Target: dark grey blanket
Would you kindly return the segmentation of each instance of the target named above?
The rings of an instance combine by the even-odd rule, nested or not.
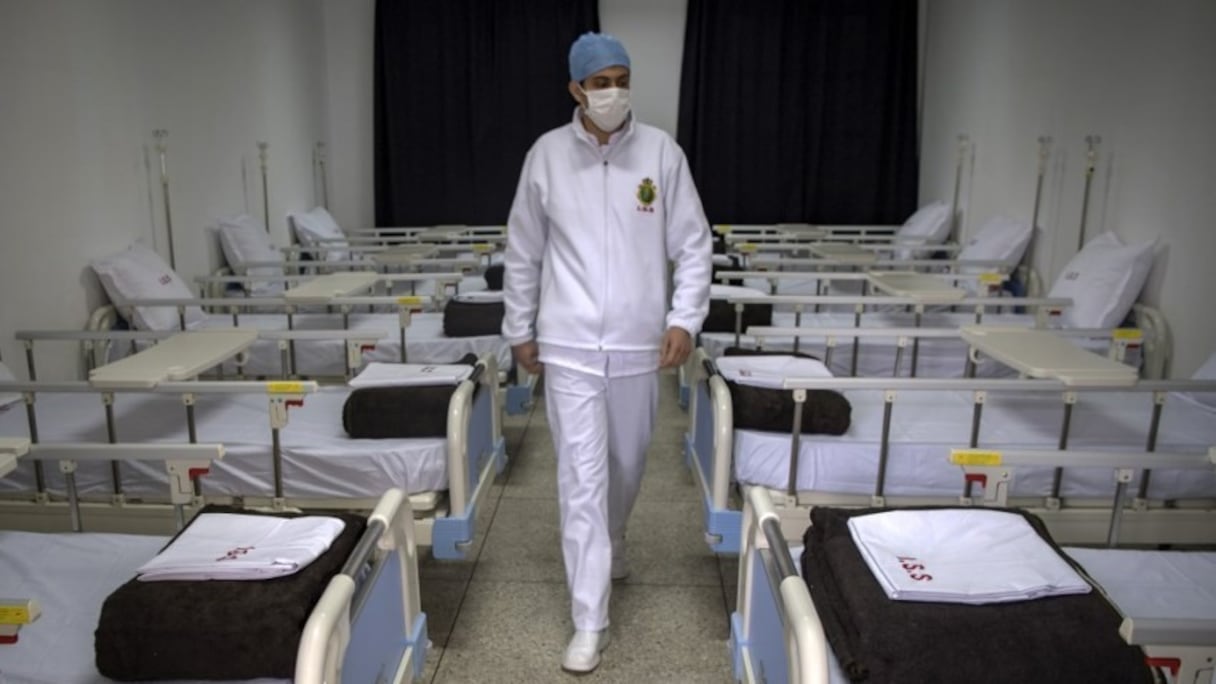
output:
[[[332,514],[346,522],[342,533],[318,559],[293,576],[257,581],[180,581],[142,582],[132,579],[112,593],[103,604],[95,637],[96,666],[100,674],[118,681],[283,678],[293,677],[299,640],[308,617],[332,577],[339,572],[366,527],[365,518],[356,515]],[[202,512],[225,512],[262,515],[229,507],[209,506]],[[294,517],[286,512],[280,517]]]
[[[852,681],[947,684],[1057,682],[1145,683],[1155,681],[1140,649],[1128,645],[1118,636],[1119,616],[1099,592],[983,606],[895,601],[888,599],[854,543],[847,527],[848,517],[878,512],[884,509],[838,509],[818,507],[811,510],[811,526],[804,535],[803,573],[836,659]],[[1014,510],[1023,516],[1058,551],[1038,518]]]

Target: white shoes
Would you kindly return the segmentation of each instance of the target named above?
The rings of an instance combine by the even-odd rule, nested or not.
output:
[[[565,652],[562,663],[562,668],[569,672],[577,674],[584,674],[592,672],[600,663],[600,653],[608,646],[610,639],[608,629],[597,631],[576,631]]]

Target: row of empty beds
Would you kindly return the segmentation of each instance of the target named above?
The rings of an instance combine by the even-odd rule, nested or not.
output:
[[[693,382],[685,451],[704,500],[706,538],[716,552],[738,551],[739,486],[763,486],[779,492],[791,506],[840,504],[863,505],[912,504],[970,500],[972,488],[942,456],[951,447],[1055,449],[1205,449],[1216,443],[1213,392],[1216,361],[1200,369],[1195,380],[1140,380],[1133,368],[1077,348],[1048,331],[980,326],[963,329],[959,341],[1011,368],[1024,378],[836,378],[821,364],[803,377],[770,376],[771,388],[790,393],[768,407],[773,422],[760,428],[736,426],[735,413],[753,407],[734,404],[732,384],[746,379],[724,374],[702,349],[684,369]],[[1009,501],[1043,511],[1048,523],[1061,525],[1064,541],[1101,541],[1112,506],[1133,508],[1123,521],[1129,540],[1175,537],[1176,542],[1213,543],[1216,476],[1209,472],[1177,472],[1167,469],[1131,473],[1122,485],[1100,470],[1046,468],[1022,473],[1008,487]],[[818,418],[843,411],[845,429],[832,434],[809,434]],[[799,429],[794,426],[798,396],[805,402]],[[1129,486],[1132,493],[1126,500],[1112,500]]]
[[[349,386],[322,386],[310,381],[198,381],[197,375],[251,348],[265,333],[244,329],[183,332],[122,360],[93,369],[85,382],[0,381],[5,406],[0,411],[0,435],[47,443],[87,441],[186,442],[210,439],[225,444],[229,456],[196,491],[199,501],[320,509],[368,509],[385,490],[399,487],[412,496],[414,509],[427,515],[419,523],[419,539],[440,558],[459,558],[473,537],[477,506],[492,477],[506,464],[496,360],[489,355],[478,358],[470,376],[457,385],[446,405],[431,409],[431,436],[389,439],[353,439],[343,409],[353,393]],[[124,519],[124,502],[153,500],[164,487],[164,473],[135,463],[85,464],[74,475],[73,492],[88,499],[86,514]],[[62,526],[67,489],[61,474],[25,464],[0,485],[0,511],[27,524],[42,517]]]

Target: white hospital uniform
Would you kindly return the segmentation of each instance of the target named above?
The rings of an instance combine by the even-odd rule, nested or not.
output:
[[[503,336],[512,346],[536,339],[544,365],[547,414],[558,457],[558,478],[563,548],[575,629],[591,631],[607,628],[612,551],[621,552],[627,518],[636,498],[657,409],[659,352],[665,330],[675,325],[696,336],[707,313],[711,268],[711,235],[682,150],[667,133],[632,119],[603,146],[584,128],[577,108],[572,123],[542,135],[527,155],[509,220],[505,259]],[[668,260],[674,263],[672,299],[667,301]]]

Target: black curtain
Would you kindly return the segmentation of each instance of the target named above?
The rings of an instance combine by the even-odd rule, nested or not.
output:
[[[598,0],[378,0],[375,21],[375,185],[377,225],[505,224],[526,151],[540,134],[570,119],[576,105],[567,92],[569,47],[578,34],[598,28]]]
[[[689,0],[679,109],[678,138],[687,155],[709,219],[716,223],[810,222],[832,224],[900,223],[916,208],[918,177],[916,138],[917,0]]]

